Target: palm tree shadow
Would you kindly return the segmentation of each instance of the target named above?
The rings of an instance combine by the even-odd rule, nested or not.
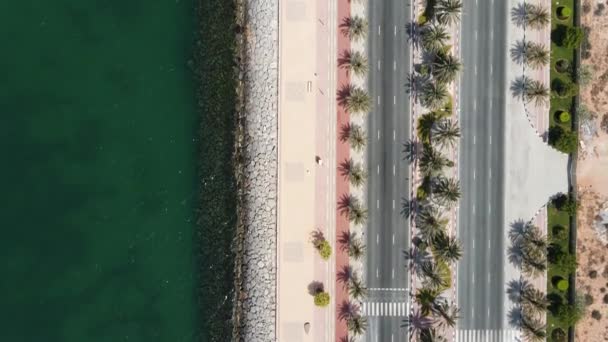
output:
[[[407,36],[407,39],[414,49],[419,49],[421,42],[422,30],[422,26],[421,26],[416,22],[410,22],[406,24],[405,28]]]
[[[409,261],[409,268],[413,270],[417,275],[421,276],[421,269],[423,265],[431,260],[431,256],[428,251],[419,249],[418,246],[410,249],[404,250],[404,255],[405,259]]]
[[[527,93],[530,86],[531,80],[528,76],[523,75],[516,78],[516,79],[511,82],[510,91],[511,89],[512,96],[524,102],[527,98]]]
[[[522,244],[521,239],[519,239],[510,246],[509,247],[507,251],[509,262],[515,266],[519,268],[521,268],[523,263],[524,257],[524,253]]]
[[[405,153],[404,159],[410,163],[414,162],[418,157],[419,156],[419,152],[421,149],[421,145],[417,142],[415,140],[409,139],[403,144],[404,149],[403,150],[404,155]]]
[[[522,219],[521,219],[514,221],[510,226],[510,230],[508,236],[512,243],[516,242],[518,239],[523,237],[524,236],[527,225]]]
[[[345,160],[341,162],[338,168],[340,172],[340,174],[345,178],[343,179],[348,179],[349,177],[350,171],[351,171],[353,167],[353,163],[352,159],[345,159]]]
[[[342,125],[340,131],[340,136],[339,138],[341,142],[347,142],[350,137],[351,130],[353,126],[349,123],[346,123]]]
[[[349,282],[354,276],[354,272],[353,268],[349,265],[345,265],[341,267],[336,276],[337,280],[341,283],[342,283],[343,287],[347,287],[347,286]]]
[[[513,61],[520,65],[523,65],[526,61],[527,59],[528,45],[524,40],[518,40],[513,45],[510,50],[510,54]]]
[[[349,249],[351,243],[356,237],[356,233],[351,233],[349,229],[349,231],[342,231],[338,239],[338,243],[340,244],[340,250],[345,251]]]
[[[353,54],[351,50],[344,50],[338,59],[338,66],[341,68],[347,68],[351,61],[352,55]]]
[[[513,23],[518,27],[523,27],[525,24],[527,16],[527,12],[526,5],[523,3],[519,3],[519,4],[511,9],[511,18]]]
[[[346,321],[360,314],[360,309],[359,305],[347,300],[344,300],[340,305],[338,311],[338,318],[341,320]]]
[[[353,88],[353,86],[349,84],[346,84],[341,86],[341,87],[337,92],[337,100],[339,105],[343,107],[347,105],[348,98],[352,92]]]
[[[528,289],[532,286],[530,282],[524,279],[517,280],[512,280],[508,283],[507,288],[507,294],[509,299],[516,304],[520,304],[522,299],[522,293]]]
[[[344,17],[342,21],[339,26],[340,29],[342,34],[347,37],[349,36],[349,29],[353,23],[353,19],[350,17]]]
[[[523,315],[523,311],[521,307],[519,306],[514,306],[508,313],[508,322],[513,328],[520,329],[522,326],[524,316]]]
[[[343,194],[340,198],[338,202],[338,209],[340,213],[341,214],[347,216],[350,212],[351,208],[357,204],[358,203],[357,198],[350,194]]]

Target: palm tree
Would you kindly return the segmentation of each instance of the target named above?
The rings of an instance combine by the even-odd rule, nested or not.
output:
[[[431,288],[437,290],[443,290],[449,286],[450,272],[449,267],[442,267],[437,263],[429,261],[422,264],[421,268],[421,272],[423,277],[423,286]]]
[[[347,327],[348,331],[352,333],[353,335],[360,336],[364,334],[367,328],[367,319],[359,315],[358,315],[351,318],[347,321]]]
[[[420,159],[420,168],[424,175],[433,175],[441,172],[444,167],[452,167],[454,164],[437,150],[427,144],[423,150],[422,155]]]
[[[451,328],[455,326],[456,322],[459,317],[460,310],[457,306],[448,304],[447,300],[443,299],[445,300],[436,303],[433,309],[433,313],[440,318],[439,322],[439,326],[446,326]]]
[[[345,107],[349,113],[354,114],[360,114],[369,111],[371,104],[371,99],[368,93],[364,90],[358,87],[354,86],[350,86],[348,93],[345,97]]]
[[[529,43],[526,53],[526,63],[533,69],[539,69],[543,67],[549,63],[550,57],[550,53],[548,49],[543,44],[535,43]]]
[[[527,24],[527,13],[530,12],[531,8],[532,5],[530,3],[526,2],[527,3],[520,3],[516,6],[512,8],[511,13],[512,20],[514,24],[518,27],[522,27]]]
[[[536,342],[545,341],[546,336],[546,332],[544,323],[539,319],[527,317],[525,311],[521,322],[521,326],[524,335],[528,341],[532,341]]]
[[[432,130],[432,134],[433,142],[437,143],[442,147],[450,146],[453,147],[457,141],[460,136],[460,129],[457,122],[449,119],[444,119],[438,121],[434,126]]]
[[[341,24],[343,34],[347,35],[350,39],[354,41],[358,41],[366,37],[368,29],[368,25],[367,21],[363,18],[359,16],[349,17],[344,19],[342,25]]]
[[[442,231],[433,241],[435,256],[438,260],[448,263],[453,263],[459,260],[462,256],[463,251],[461,242],[454,237],[450,237]]]
[[[454,24],[460,20],[460,15],[462,8],[462,0],[439,0],[435,7],[435,14],[439,23],[444,24]]]
[[[362,53],[358,51],[350,51],[346,50],[343,54],[342,58],[339,61],[340,66],[344,67],[356,75],[360,76],[364,76],[368,71],[368,61],[366,56]]]
[[[360,204],[356,204],[350,211],[349,214],[349,221],[357,225],[361,225],[365,223],[367,219],[368,214],[367,210],[363,208]]]
[[[420,331],[419,338],[420,342],[447,342],[448,340],[447,338],[441,335],[433,328],[428,328],[430,329],[425,329]]]
[[[440,25],[433,25],[428,27],[422,31],[422,45],[425,50],[431,52],[435,52],[439,51],[444,47],[446,43],[450,38],[446,28]]]
[[[451,208],[459,199],[461,194],[460,189],[460,185],[458,180],[454,178],[450,178],[440,177],[439,180],[435,186],[433,193],[437,198],[440,203],[446,205]]]
[[[526,7],[526,23],[530,28],[539,30],[547,26],[550,22],[550,15],[548,11],[545,7],[538,5],[531,5]]]
[[[530,102],[534,102],[535,106],[540,106],[546,104],[549,98],[549,91],[547,87],[540,81],[536,80],[532,80],[528,87],[526,91],[526,99]]]
[[[448,220],[442,217],[438,209],[433,206],[425,206],[421,211],[416,217],[416,225],[419,229],[422,240],[428,243],[432,243],[441,233],[443,233],[448,222]]]
[[[349,125],[346,138],[352,148],[359,152],[366,146],[367,138],[361,126],[354,124]]]
[[[357,188],[364,184],[367,177],[367,174],[363,168],[362,163],[356,163],[351,159],[346,160],[341,163],[339,169],[344,177],[349,179],[351,185]]]
[[[438,294],[437,290],[426,287],[418,288],[415,298],[416,303],[418,304],[423,315],[429,315],[432,311],[434,307],[436,301],[439,294]]]
[[[341,214],[346,215],[347,215],[353,210],[358,207],[360,207],[359,200],[357,197],[352,194],[343,194],[340,199],[338,203],[338,208]]]
[[[550,302],[542,291],[539,290],[530,286],[526,290],[522,292],[521,296],[522,302],[522,306],[527,310],[540,314],[544,314],[547,310],[550,304]]]
[[[461,69],[462,65],[458,59],[451,54],[439,53],[436,57],[432,65],[432,73],[435,78],[438,82],[443,83],[450,83],[455,80],[458,73]]]
[[[448,91],[446,85],[443,83],[436,83],[428,82],[423,86],[420,98],[422,105],[432,110],[436,110],[442,107],[445,103],[448,97]]]
[[[359,260],[364,256],[366,247],[365,246],[361,241],[360,239],[355,239],[350,242],[348,249],[349,258],[350,257],[357,261]]]
[[[365,287],[360,279],[356,277],[352,277],[348,284],[348,291],[350,296],[355,299],[360,301],[361,300],[367,296],[367,288]]]
[[[545,272],[547,268],[546,251],[539,248],[533,248],[533,244],[524,242],[524,246],[522,256],[522,272],[527,275],[531,277],[536,277],[541,275]]]

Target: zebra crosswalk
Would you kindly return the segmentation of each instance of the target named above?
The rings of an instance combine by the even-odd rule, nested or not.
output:
[[[521,341],[518,330],[509,329],[504,330],[456,330],[455,342],[514,342]]]
[[[379,316],[407,317],[409,310],[409,303],[403,302],[363,302],[361,308],[362,315],[370,317]]]

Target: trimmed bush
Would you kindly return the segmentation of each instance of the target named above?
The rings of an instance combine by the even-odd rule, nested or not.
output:
[[[578,94],[579,90],[579,86],[575,83],[568,81],[564,81],[556,77],[551,83],[551,89],[553,94],[561,98],[566,98],[574,96]]]
[[[571,16],[572,12],[572,11],[569,7],[565,6],[560,6],[559,8],[558,6],[556,13],[557,13],[557,17],[561,20],[565,20],[569,18]]]
[[[323,240],[318,244],[317,249],[318,250],[320,255],[324,260],[328,260],[330,257],[332,253],[332,249],[328,241],[327,240]]]
[[[580,45],[584,37],[584,32],[578,27],[568,27],[566,31],[566,33],[562,41],[562,46],[563,46],[569,49],[577,49]]]
[[[560,113],[559,111],[558,120],[562,123],[566,123],[570,122],[571,118],[571,116],[569,112],[565,111],[561,111]]]
[[[564,240],[568,238],[567,233],[566,235],[567,231],[566,228],[560,225],[556,225],[552,227],[552,236],[554,240]]]
[[[556,288],[561,291],[564,292],[569,289],[569,284],[567,280],[566,279],[562,279],[558,281],[556,285]]]
[[[549,132],[549,144],[553,146],[558,150],[565,153],[569,154],[575,152],[577,148],[578,144],[578,136],[576,133],[569,131],[565,131],[562,127],[558,126],[551,126]]]
[[[326,292],[320,292],[314,295],[314,304],[319,307],[325,307],[329,305],[330,301],[330,295]]]
[[[417,188],[416,197],[418,200],[422,200],[426,199],[427,195],[427,191],[425,189],[422,185]]]
[[[553,330],[551,334],[551,341],[554,342],[565,342],[567,337],[566,334],[563,329],[559,328],[557,328]]]
[[[560,59],[556,61],[555,66],[555,70],[560,73],[564,73],[568,72],[570,66],[570,62],[566,59]]]

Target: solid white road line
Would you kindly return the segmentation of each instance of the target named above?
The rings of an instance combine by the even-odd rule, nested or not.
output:
[[[472,247],[474,250],[475,246],[475,239],[472,239]]]

